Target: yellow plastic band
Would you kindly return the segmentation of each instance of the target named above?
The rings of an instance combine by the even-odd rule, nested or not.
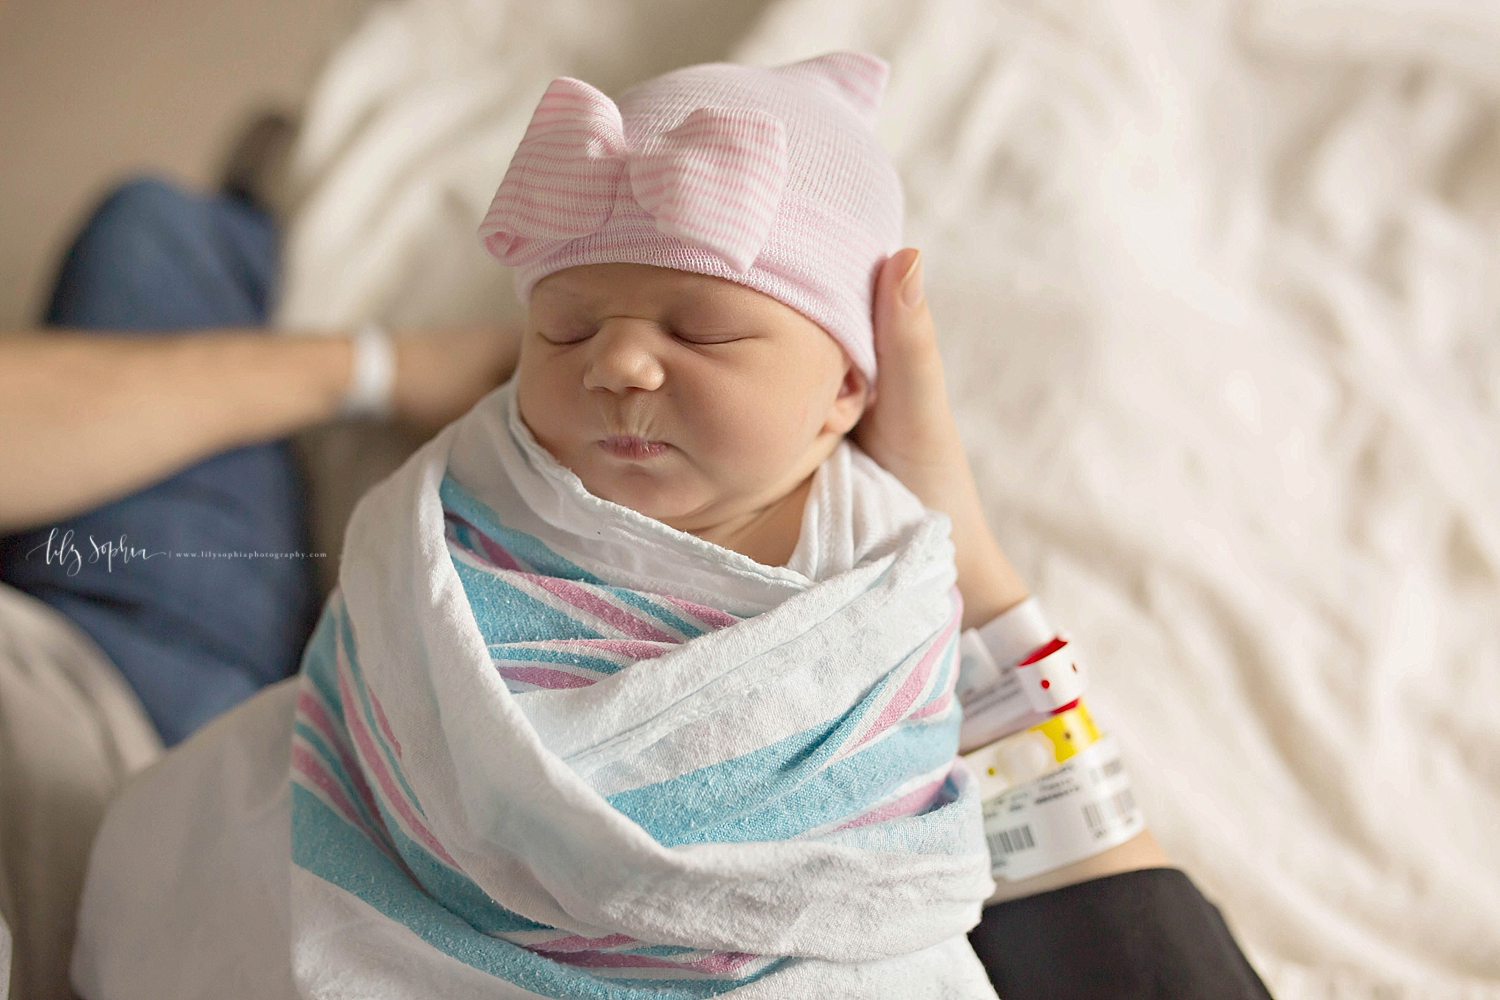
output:
[[[977,778],[982,801],[989,801],[1016,786],[1034,780],[1055,770],[1082,751],[1098,742],[1102,737],[1081,700],[1072,707],[1051,717],[1043,722],[965,755],[961,758]]]

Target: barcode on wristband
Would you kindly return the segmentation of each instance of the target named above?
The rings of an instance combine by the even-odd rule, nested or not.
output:
[[[1100,802],[1087,804],[1082,807],[1084,818],[1091,832],[1096,836],[1103,834],[1109,827],[1129,816],[1135,808],[1135,803],[1131,789],[1127,788]]]
[[[1128,769],[1117,763],[1121,758],[1117,742],[1106,736],[1080,750],[1053,771],[983,802],[984,831],[991,856],[991,871],[997,880],[1013,883],[1071,864],[1123,843],[1145,830],[1144,818],[1130,788]]]
[[[1007,855],[1034,848],[1036,844],[1030,825],[1028,824],[985,834],[992,855]]]
[[[1122,760],[1116,758],[1107,762],[1101,767],[1094,769],[1093,778],[1096,783],[1102,783],[1124,772],[1124,764]]]

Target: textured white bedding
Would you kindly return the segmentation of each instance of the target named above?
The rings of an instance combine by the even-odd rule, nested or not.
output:
[[[375,317],[397,325],[469,320],[515,310],[508,280],[480,250],[473,233],[545,82],[566,72],[614,90],[673,65],[725,56],[766,65],[846,46],[873,50],[894,65],[883,128],[908,188],[908,242],[923,248],[958,415],[1001,541],[1051,612],[1087,649],[1097,713],[1122,739],[1157,836],[1222,909],[1279,998],[1500,998],[1500,61],[1500,7],[1476,0],[1258,0],[1236,3],[1178,0],[782,0],[771,3],[402,0],[379,7],[333,59],[315,95],[296,163],[301,196],[290,239],[284,321],[333,327]],[[399,451],[324,439],[320,472],[378,474]],[[324,487],[325,531],[337,538],[342,497]]]

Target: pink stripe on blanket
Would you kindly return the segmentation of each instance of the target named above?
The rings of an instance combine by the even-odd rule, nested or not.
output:
[[[305,689],[298,692],[296,712],[316,731],[323,737],[330,747],[340,754],[342,764],[348,769],[353,762],[345,758],[344,741],[337,732],[337,728],[321,702]]]
[[[367,772],[371,772],[384,793],[385,800],[396,812],[426,848],[456,870],[462,870],[437,839],[417,815],[392,777],[381,754],[376,747],[362,715],[357,709],[356,703],[345,674],[346,664],[340,662],[339,686],[348,728],[359,751]],[[374,695],[366,689],[373,703]]]
[[[481,555],[490,563],[500,569],[515,571],[524,571],[524,567],[513,558],[508,551],[490,538],[481,530],[460,516],[446,511],[445,518],[468,529],[477,541],[482,551],[475,555]]]
[[[547,942],[543,945],[532,947],[533,951],[542,948],[549,952],[566,953],[571,952],[596,951],[639,944],[635,939],[625,935],[616,934],[598,938],[588,938],[578,935],[574,935]]]
[[[672,962],[668,959],[624,953],[592,951],[576,952],[554,952],[549,950],[533,949],[534,953],[566,965],[587,968],[686,970],[712,975],[732,974],[761,956],[743,953],[717,953],[691,963]]]
[[[674,642],[673,637],[610,603],[583,587],[568,581],[550,577],[532,576],[529,581],[563,601],[590,614],[636,639],[663,642]]]
[[[338,781],[327,769],[314,752],[304,745],[294,743],[291,749],[291,762],[293,771],[300,774],[323,793],[348,824],[365,833],[367,837],[378,844],[379,839],[344,792]]]
[[[959,618],[956,614],[936,639],[930,644],[917,665],[907,677],[895,695],[882,711],[870,729],[853,745],[857,748],[891,727],[903,717],[918,695],[925,687],[936,663],[957,629]]]
[[[941,713],[949,707],[953,699],[952,692],[948,691],[938,698],[933,700],[911,714],[909,718],[916,719],[927,718]]]
[[[312,728],[320,734],[339,757],[339,761],[355,790],[371,816],[379,816],[378,809],[373,795],[357,763],[351,755],[321,700],[306,690],[301,690],[298,697],[297,712]]]
[[[761,957],[755,954],[726,952],[711,955],[697,962],[692,963],[687,967],[703,973],[714,974],[727,974],[735,972]]]
[[[684,600],[666,597],[666,601],[680,610],[715,629],[728,627],[739,623],[740,619],[723,611]]]
[[[590,678],[550,668],[519,666],[500,666],[496,668],[503,678],[551,690],[572,689],[590,686],[596,682],[596,678]]]
[[[939,794],[943,785],[948,780],[946,776],[919,788],[856,818],[840,826],[836,830],[847,830],[892,819],[918,815],[928,809]]]
[[[640,640],[612,639],[579,639],[575,640],[559,640],[559,646],[577,646],[592,650],[613,653],[636,660],[646,660],[662,655],[681,643],[671,641],[663,643]]]
[[[383,737],[392,748],[396,757],[399,761],[402,756],[402,746],[395,737],[379,700],[373,691],[365,687],[379,728]]]

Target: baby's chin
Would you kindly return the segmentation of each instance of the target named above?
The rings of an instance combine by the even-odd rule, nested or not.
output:
[[[601,470],[584,467],[572,467],[586,489],[595,496],[682,530],[688,530],[705,508],[714,506],[714,498],[700,487],[696,489],[672,482],[669,478],[646,470]]]

